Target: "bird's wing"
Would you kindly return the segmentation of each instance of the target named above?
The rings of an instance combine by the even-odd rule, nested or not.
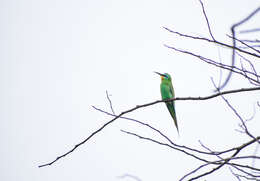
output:
[[[172,85],[169,86],[170,90],[171,96],[173,99],[175,97],[174,90]]]
[[[173,86],[171,84],[169,87],[169,95],[170,93],[169,97],[171,98],[175,98]],[[175,104],[174,101],[172,101],[168,103],[172,103],[171,104],[174,108]]]
[[[172,101],[170,102],[169,102],[166,104],[169,111],[174,121],[176,127],[179,133],[179,131],[177,121],[177,119],[175,109],[175,103],[176,102]],[[171,95],[169,96],[173,98],[175,97],[174,90],[172,86],[172,85],[169,86],[170,90],[171,91],[169,91]]]

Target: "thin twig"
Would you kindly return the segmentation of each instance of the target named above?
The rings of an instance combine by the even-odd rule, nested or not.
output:
[[[259,76],[257,76],[257,73],[255,68],[251,61],[246,58],[239,53],[237,52],[236,54],[242,58],[244,60],[249,63],[250,66],[252,71],[255,76],[257,81],[259,82]]]
[[[249,48],[258,53],[260,53],[260,51],[254,48],[253,46],[249,45],[241,40],[238,39],[229,35],[227,35],[229,38],[234,39],[244,45],[248,48]]]
[[[236,149],[235,153],[230,156],[229,158],[223,160],[226,160],[221,164],[218,166],[214,168],[209,171],[207,171],[197,176],[190,179],[188,180],[195,180],[199,178],[203,177],[212,173],[216,171],[225,165],[229,163],[229,161],[237,155],[241,150],[249,145],[250,144],[244,144],[242,145]],[[212,78],[212,81],[216,89],[219,91],[219,90],[216,86]],[[259,140],[253,137],[254,138],[253,140],[254,142]],[[245,129],[247,129],[245,125],[244,124]],[[220,96],[223,98],[223,95]]]
[[[137,137],[140,139],[147,140],[160,145],[168,147],[181,152],[198,160],[208,163],[213,163],[207,160],[197,156],[188,152],[183,149],[178,148],[173,146],[166,143],[161,142],[151,138],[142,136],[138,134],[131,132],[123,130],[121,130],[122,132],[127,134],[130,135]]]
[[[254,33],[260,31],[260,28],[255,28],[254,29],[242,30],[238,32],[240,33]]]
[[[202,7],[204,17],[205,17],[207,25],[211,38],[215,41],[216,41],[212,33],[209,23],[207,15],[204,8],[203,2],[200,0],[199,1]]]
[[[112,103],[107,90],[106,91],[106,96],[109,102],[110,107],[113,114],[115,114],[112,104]]]
[[[194,180],[198,178],[202,177],[211,173],[217,170],[226,164],[234,166],[249,168],[255,170],[260,170],[260,169],[254,168],[247,166],[242,165],[233,163],[229,163],[230,160],[236,159],[237,158],[235,156],[243,149],[248,146],[254,143],[258,140],[260,139],[260,136],[256,138],[256,140],[254,139],[237,147],[233,149],[236,152],[227,158],[214,161],[209,161],[207,160],[190,153],[186,151],[172,146],[166,143],[161,142],[148,137],[145,137],[135,133],[123,130],[120,130],[123,132],[130,135],[135,136],[141,139],[153,142],[154,143],[168,147],[181,152],[198,160],[205,162],[206,163],[202,165],[190,172],[181,178],[180,180],[182,180],[188,176],[194,173],[202,168],[211,164],[216,164],[220,166],[216,167],[210,171],[200,175],[196,177],[194,177]],[[241,158],[239,159],[243,158],[244,157],[240,157]],[[237,157],[238,160],[239,158],[239,157]]]
[[[222,42],[216,41],[201,37],[197,37],[185,34],[175,31],[172,30],[166,27],[162,27],[166,30],[171,33],[173,33],[186,38],[189,38],[197,40],[201,40],[216,44],[221,45],[221,46],[237,50],[237,51],[250,55],[254,57],[260,58],[260,55],[258,55],[254,53],[250,52],[240,49],[237,47],[235,47],[231,45],[226,44]]]
[[[241,181],[240,176],[234,173],[232,169],[230,167],[229,169],[233,176],[234,175],[237,179],[239,181]]]
[[[242,70],[237,67],[231,67],[227,65],[220,63],[219,63],[208,58],[202,56],[185,50],[181,50],[171,46],[165,45],[164,46],[175,51],[190,55],[200,59],[201,60],[202,60],[207,63],[220,68],[232,71],[245,77],[258,84],[260,84],[260,82],[250,77],[243,73],[243,70]],[[250,72],[247,73],[254,75],[255,76],[260,76],[258,75],[253,74],[255,73]]]
[[[258,8],[248,15],[248,16],[237,23],[233,24],[231,28],[232,37],[233,37],[232,41],[232,45],[233,47],[237,47],[236,44],[236,33],[235,28],[236,28],[247,21],[257,13],[260,9],[260,7]],[[226,86],[230,79],[233,72],[231,71],[230,71],[223,84],[221,85],[220,90],[224,88]],[[232,49],[231,62],[231,63],[232,68],[235,64],[235,50],[238,50],[234,48]]]
[[[52,165],[52,164],[71,153],[80,146],[87,142],[90,139],[105,128],[105,127],[109,125],[122,116],[130,112],[132,112],[136,110],[141,108],[150,106],[158,103],[167,102],[175,100],[206,100],[211,99],[217,97],[221,95],[230,94],[241,92],[253,91],[260,90],[260,87],[256,87],[254,88],[248,88],[238,89],[227,91],[220,92],[209,96],[201,97],[182,97],[165,100],[159,100],[141,105],[137,105],[137,106],[123,112],[118,115],[111,120],[106,123],[98,129],[91,134],[84,140],[73,147],[72,149],[58,157],[54,160],[48,163],[37,166],[39,167],[43,167]]]
[[[244,42],[255,43],[259,43],[260,41],[259,39],[251,40],[253,39],[242,39],[240,40]]]
[[[118,176],[118,178],[122,179],[126,178],[130,178],[137,181],[141,181],[141,179],[134,175],[129,174],[125,174],[121,176]]]
[[[224,101],[225,101],[228,106],[232,111],[238,118],[243,126],[242,128],[244,129],[245,133],[247,133],[251,138],[255,139],[255,138],[249,131],[246,125],[244,120],[237,111],[229,102],[228,100],[223,97],[225,96],[221,96]]]
[[[193,180],[195,180],[199,178],[203,177],[212,173],[216,171],[222,167],[226,164],[241,151],[241,150],[249,145],[249,143],[246,143],[242,145],[236,149],[235,153],[230,156],[229,158],[225,159],[225,161],[223,163],[209,171],[205,172],[204,173],[190,179],[190,181]],[[257,140],[253,140],[254,142]],[[260,139],[260,137],[257,138]],[[252,144],[251,142],[250,144]]]
[[[148,124],[132,118],[126,117],[122,117],[124,116],[120,117],[120,119],[124,119],[132,121],[142,125],[143,126],[145,126],[151,129],[156,132],[164,138],[172,145],[177,147],[180,148],[195,152],[202,154],[209,155],[215,154],[219,155],[217,154],[222,154],[222,152],[216,152],[212,153],[206,152],[200,150],[194,149],[196,148],[191,148],[183,145],[179,145],[175,143],[167,136],[161,132],[161,131],[154,127]],[[118,115],[114,115],[108,112],[94,106],[92,106],[94,109],[98,111],[108,115],[111,116],[115,117]],[[229,152],[234,150],[228,150]]]

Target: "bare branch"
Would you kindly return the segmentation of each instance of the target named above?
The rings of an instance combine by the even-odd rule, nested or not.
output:
[[[118,176],[118,178],[122,179],[126,178],[130,178],[137,181],[141,181],[141,179],[136,176],[129,174],[125,174],[121,176]]]
[[[256,152],[260,143],[260,136],[254,136],[247,128],[246,121],[230,103],[224,96],[225,95],[260,90],[260,76],[256,70],[253,63],[243,55],[247,55],[258,59],[260,58],[260,51],[253,47],[258,47],[260,40],[241,40],[237,38],[235,29],[242,24],[246,22],[256,14],[260,9],[259,7],[245,18],[237,23],[232,25],[231,30],[232,35],[227,37],[232,38],[232,45],[218,41],[217,41],[213,35],[207,15],[202,0],[199,0],[211,39],[189,35],[174,31],[168,28],[162,27],[169,32],[185,38],[204,41],[221,47],[232,49],[231,65],[222,64],[220,57],[220,62],[211,59],[198,54],[166,45],[163,46],[178,52],[193,56],[209,64],[220,68],[220,78],[218,88],[212,79],[214,85],[217,93],[202,97],[180,97],[164,100],[158,100],[133,107],[116,115],[108,91],[106,91],[106,96],[112,113],[105,111],[94,106],[92,106],[94,109],[105,114],[114,117],[93,132],[86,138],[71,149],[50,162],[37,166],[40,167],[50,166],[62,158],[65,157],[73,152],[79,147],[87,142],[109,125],[110,125],[118,119],[125,119],[136,123],[150,129],[163,138],[164,141],[159,141],[153,138],[146,137],[130,131],[120,130],[125,134],[137,137],[137,138],[170,148],[172,150],[180,152],[193,159],[200,161],[200,165],[199,165],[181,178],[180,181],[189,178],[188,180],[195,180],[216,172],[227,165],[231,172],[239,181],[243,178],[250,179],[256,179],[260,178],[260,169],[254,166],[256,160],[260,160],[260,156],[256,156]],[[124,115],[142,108],[151,106],[159,103],[163,103],[171,101],[197,101],[213,99],[220,96],[222,98],[230,109],[240,121],[239,125],[242,129],[244,134],[248,135],[250,140],[246,142],[242,143],[235,147],[231,147],[225,150],[217,151],[211,149],[199,141],[202,149],[198,149],[191,147],[177,144],[162,132],[158,129],[148,124],[138,120],[126,117]],[[227,91],[220,92],[228,83],[233,73],[241,75],[256,87],[236,89]],[[241,152],[246,148],[250,148],[256,144],[257,146],[253,155],[242,155]],[[137,181],[142,180],[137,177],[129,174],[125,174],[117,178],[131,178]],[[230,72],[222,84],[222,69],[228,70]],[[260,29],[255,29],[240,31],[240,33],[249,33],[259,31]],[[239,67],[235,66],[237,55],[241,58]],[[247,165],[245,161],[249,160],[252,159],[252,165]],[[242,46],[241,48],[237,46],[238,41]],[[203,167],[208,170],[202,172]],[[260,102],[256,103],[260,108]]]
[[[254,29],[242,30],[238,32],[240,33],[252,33],[260,31],[260,28],[255,28]],[[258,7],[258,9],[259,9],[259,8]]]
[[[108,91],[106,91],[106,96],[109,102],[110,107],[113,114],[115,114],[112,104],[112,103],[109,96]]]
[[[95,135],[104,129],[104,128],[112,123],[119,118],[128,113],[144,107],[146,107],[159,103],[171,101],[176,100],[206,100],[210,99],[223,95],[227,94],[231,94],[241,92],[253,91],[260,90],[260,87],[257,87],[253,88],[246,88],[233,90],[220,92],[209,96],[203,97],[182,97],[165,100],[159,100],[141,105],[137,105],[136,107],[132,108],[121,113],[105,124],[95,131],[89,136],[86,139],[74,146],[75,147],[62,155],[57,157],[56,159],[51,162],[37,166],[39,167],[43,167],[52,165],[52,164],[71,153],[80,146],[87,142],[90,139]]]
[[[209,154],[209,155],[216,154],[222,154],[222,152],[216,152],[212,153],[211,151],[211,153],[202,151],[192,148],[182,145],[179,145],[173,142],[169,137],[164,134],[159,130],[152,126],[148,124],[132,118],[125,117],[121,116],[123,117],[120,117],[120,119],[124,119],[132,121],[147,127],[158,133],[158,134],[164,138],[172,145],[176,147],[184,149],[206,155]],[[115,117],[117,116],[110,113],[98,108],[94,106],[93,107],[94,109],[98,111],[108,115],[111,116]],[[228,151],[233,151],[231,150],[230,150]]]
[[[245,77],[253,82],[255,82],[257,85],[260,84],[260,82],[259,81],[254,79],[250,77],[245,74],[244,75],[244,70],[240,69],[237,67],[231,67],[227,65],[220,63],[219,63],[208,58],[202,56],[185,50],[181,50],[171,46],[165,45],[163,45],[170,49],[175,50],[175,51],[190,55],[200,59],[201,60],[202,60],[207,63],[223,69],[229,70],[236,73],[241,75]],[[252,74],[252,75],[260,77],[260,76],[255,74],[251,72],[246,71],[248,72],[246,73]]]
[[[254,57],[260,58],[260,55],[258,55],[254,53],[243,50],[237,47],[235,47],[231,45],[226,44],[222,42],[216,41],[201,37],[197,37],[181,33],[180,33],[176,31],[174,31],[166,27],[163,27],[163,28],[171,33],[173,33],[186,38],[190,38],[192,39],[205,41],[216,44],[221,45],[221,46],[229,48],[234,49],[242,53],[244,53],[250,55]]]
[[[237,147],[235,153],[234,153],[228,158],[222,160],[225,162],[223,162],[218,166],[214,168],[209,171],[207,171],[197,176],[190,179],[188,180],[195,180],[199,178],[203,177],[212,173],[216,171],[222,167],[227,164],[231,164],[228,162],[230,161],[244,148],[248,146],[248,144],[244,144],[239,147]],[[260,140],[258,139],[254,137],[253,136],[253,140],[254,142]],[[216,86],[212,78],[212,81],[216,89],[219,91],[219,90]],[[246,125],[244,124],[244,128],[248,134],[249,134],[247,130]],[[204,148],[206,148],[207,150],[211,150],[205,146],[202,144]],[[241,118],[237,113],[235,110],[236,115],[237,115]],[[220,96],[224,99],[223,95]],[[227,102],[230,107],[231,105]],[[219,155],[218,157],[222,159]],[[240,169],[236,167],[234,167],[237,169]],[[245,123],[243,121],[241,122]],[[234,164],[231,165],[234,166]],[[234,110],[233,108],[232,110]]]
[[[255,138],[249,131],[246,125],[244,120],[243,119],[236,110],[229,102],[228,100],[223,97],[225,96],[221,96],[224,101],[225,101],[228,106],[234,113],[239,119],[241,122],[241,124],[244,126],[242,128],[244,129],[246,134],[250,136],[251,138],[255,139]]]
[[[190,179],[191,180],[195,180],[199,178],[203,177],[212,173],[216,171],[222,167],[226,164],[241,151],[241,150],[249,145],[249,143],[246,143],[244,144],[239,147],[238,146],[234,154],[232,154],[229,158],[225,159],[225,161],[223,163],[216,167],[211,170],[197,176]],[[253,140],[254,142],[260,139],[260,137],[256,137],[258,138]]]
[[[260,9],[260,7],[258,8],[248,15],[248,16],[237,23],[233,24],[231,28],[232,38],[233,36],[232,46],[235,47],[236,47],[236,35],[235,28],[244,23],[247,21],[257,13]],[[226,79],[222,85],[220,86],[220,90],[224,88],[226,86],[230,79],[233,72],[231,71],[230,71]],[[231,66],[233,67],[235,64],[235,50],[238,50],[234,48],[233,47],[232,51]]]
[[[223,159],[222,159],[215,161],[209,161],[200,157],[194,155],[184,150],[177,148],[166,143],[161,142],[153,139],[151,138],[145,137],[132,132],[121,130],[123,132],[130,135],[135,136],[141,139],[153,142],[154,143],[161,145],[166,146],[175,150],[179,151],[196,159],[207,163],[201,165],[197,168],[187,174],[180,179],[181,180],[194,173],[202,168],[211,164],[217,164],[218,166],[209,171],[204,173],[189,180],[194,180],[207,175],[216,171],[226,164],[229,165],[242,167],[249,168],[255,170],[260,170],[260,169],[255,168],[238,164],[228,162],[233,159],[237,159],[246,158],[244,157],[235,157],[241,150],[254,143],[258,140],[260,139],[260,136],[255,139],[252,140],[233,149],[235,152],[230,157]],[[214,155],[216,154],[211,154]]]
[[[254,66],[251,61],[246,58],[239,53],[237,51],[236,54],[244,60],[250,65],[251,69],[250,73],[251,72],[253,73],[252,76],[253,74],[256,78],[257,82],[260,82],[259,79],[259,77]],[[248,72],[247,70],[246,72]]]
[[[233,39],[239,42],[249,48],[258,53],[260,53],[260,51],[254,48],[253,46],[249,45],[243,41],[229,35],[227,35],[228,37]]]
[[[212,33],[209,23],[208,18],[205,11],[203,3],[201,0],[199,0],[200,3],[202,7],[204,17],[205,17],[207,24],[210,35],[213,40],[216,41]]]
[[[196,159],[206,162],[207,163],[200,166],[194,170],[184,176],[183,176],[181,180],[194,173],[202,168],[211,164],[222,164],[222,163],[227,160],[218,156],[218,155],[232,151],[237,151],[235,150],[240,149],[241,146],[220,152],[214,152],[205,146],[200,142],[202,146],[211,152],[205,152],[191,148],[185,146],[181,146],[174,143],[166,136],[161,132],[157,129],[153,127],[148,124],[142,122],[131,118],[121,117],[119,118],[130,120],[152,129],[168,140],[173,146],[170,145],[162,142],[157,141],[153,139],[138,135],[138,134],[127,131],[123,131],[124,133],[132,135],[137,137],[141,139],[147,140],[155,143],[169,147],[178,151],[180,151],[181,150],[176,148],[176,147],[181,148],[185,148],[180,152],[182,152]],[[196,156],[191,153],[187,152],[188,151],[194,151],[197,153],[208,155],[217,156],[221,159],[220,160],[214,161],[208,161],[200,157]],[[243,165],[235,163],[225,163],[232,166],[244,173],[248,175],[250,175],[250,173],[243,170],[237,167],[252,169],[250,170],[253,170],[260,171],[260,169],[259,169],[245,165]],[[234,157],[230,157],[230,160],[247,159],[249,158],[260,159],[260,157],[254,156],[249,155],[249,156]],[[93,107],[97,110],[108,115],[113,116],[117,116],[112,114],[100,109]],[[253,140],[247,145],[250,145],[259,139],[257,137],[257,140]]]
[[[233,176],[234,175],[237,179],[239,181],[241,181],[240,176],[233,172],[233,171],[230,167],[229,169]]]
[[[240,40],[244,42],[255,43],[259,43],[260,41],[260,40],[256,39],[255,40],[245,39]]]

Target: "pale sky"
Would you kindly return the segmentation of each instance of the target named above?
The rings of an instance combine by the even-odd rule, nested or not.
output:
[[[172,74],[176,97],[205,96],[212,94],[213,88],[210,77],[217,81],[219,77],[219,69],[206,64],[195,58],[172,51],[163,46],[165,44],[194,51],[203,55],[216,59],[220,56],[223,62],[230,64],[230,50],[192,40],[183,39],[168,32],[161,27],[165,26],[179,32],[198,36],[209,37],[207,26],[198,0],[127,1],[111,0],[99,0],[95,1],[85,0],[1,0],[0,5],[0,114],[0,147],[0,180],[17,181],[41,181],[54,180],[101,181],[134,180],[130,178],[118,178],[126,173],[139,177],[142,181],[177,180],[198,166],[199,162],[177,151],[122,133],[120,129],[131,131],[155,139],[162,140],[159,136],[149,129],[127,120],[118,120],[71,154],[48,167],[38,168],[38,165],[51,161],[74,147],[111,118],[93,109],[92,105],[110,111],[109,103],[106,97],[106,89],[110,95],[117,114],[133,107],[160,99],[160,78],[152,71],[165,72]],[[221,150],[238,145],[249,139],[236,131],[239,121],[219,97],[208,101],[176,101],[176,109],[180,132],[180,138],[164,104],[157,104],[126,115],[147,123],[159,129],[178,144],[200,148],[198,139],[212,149]],[[231,43],[226,34],[230,34],[230,26],[245,17],[260,4],[257,0],[246,1],[240,0],[220,0],[204,2],[214,36],[219,40]],[[259,93],[255,92],[226,96],[245,118],[252,116],[256,100],[259,100]],[[236,180],[226,167],[218,172],[201,180]],[[226,90],[252,86],[235,75]],[[244,26],[244,29],[259,27],[259,15],[254,19]],[[260,125],[253,121],[250,129],[254,132],[259,132]],[[259,108],[254,116],[259,119]]]

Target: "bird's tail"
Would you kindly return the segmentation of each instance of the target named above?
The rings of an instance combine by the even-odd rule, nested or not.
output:
[[[175,109],[174,104],[170,103],[170,105],[168,102],[167,107],[170,113],[172,118],[173,118],[175,126],[176,126],[178,134],[179,134],[179,130],[177,120]]]

